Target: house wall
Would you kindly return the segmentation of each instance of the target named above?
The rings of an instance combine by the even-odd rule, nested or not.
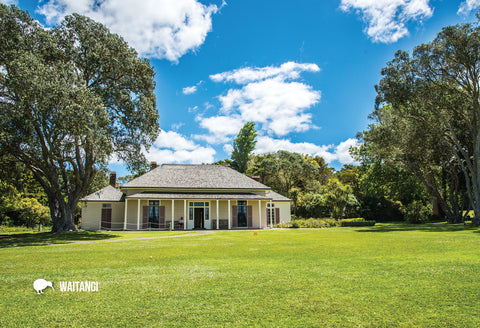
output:
[[[124,203],[122,202],[83,202],[82,207],[82,215],[81,228],[84,230],[88,230],[95,231],[100,229],[100,225],[102,209],[103,204],[111,204],[112,212],[112,219],[111,223],[112,229],[123,229]]]
[[[275,202],[275,207],[280,209],[280,223],[283,223],[291,221],[291,203],[289,202],[277,202],[279,201]]]
[[[125,203],[121,202],[84,202],[82,208],[82,229],[87,230],[99,230],[101,217],[102,204],[109,203],[112,207],[112,229],[117,230],[122,230],[124,226],[124,217]],[[193,229],[194,225],[194,220],[188,220],[189,212],[189,201],[208,201],[210,204],[210,212],[209,219],[204,222],[205,229],[211,229],[213,226],[212,222],[217,220],[217,200],[187,200],[186,216],[184,210],[184,200],[175,200],[174,207],[174,218],[176,222],[183,217],[188,229]],[[137,230],[137,217],[139,218],[140,226],[142,226],[143,214],[143,207],[149,205],[149,200],[140,200],[140,214],[138,217],[138,199],[128,200],[127,211],[127,230]],[[259,208],[259,200],[247,200],[247,206],[252,206],[252,227],[255,228],[267,228],[267,223],[266,206],[268,201],[261,201],[261,227],[260,227]],[[275,207],[280,208],[280,222],[287,222],[291,220],[290,211],[290,202],[275,202]],[[218,212],[220,220],[228,220],[228,200],[219,200],[219,210]],[[165,216],[167,222],[171,220],[172,200],[159,200],[159,206],[165,206]],[[237,200],[230,200],[230,207],[237,205]]]

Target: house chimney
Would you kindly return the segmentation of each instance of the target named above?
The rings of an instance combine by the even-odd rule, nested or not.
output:
[[[157,166],[157,162],[153,161],[150,163],[150,171],[154,170]]]
[[[260,182],[260,176],[251,176],[252,179],[258,182]]]
[[[116,186],[116,172],[111,172],[110,175],[110,185],[115,188]]]

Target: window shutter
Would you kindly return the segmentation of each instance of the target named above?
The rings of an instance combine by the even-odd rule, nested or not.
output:
[[[236,205],[232,206],[232,228],[236,228],[238,225],[238,206],[234,206]]]
[[[280,222],[280,210],[279,208],[275,208],[275,224],[279,224]]]
[[[164,228],[165,226],[165,206],[159,206],[159,226],[160,228]]]
[[[253,213],[252,206],[247,206],[247,227],[250,228],[252,227],[253,216],[252,213]]]
[[[142,223],[143,221],[142,229],[148,229],[148,222],[149,210],[149,206],[143,206],[143,212]]]
[[[112,209],[110,208],[102,208],[101,215],[101,227],[105,229],[111,229],[111,223]]]

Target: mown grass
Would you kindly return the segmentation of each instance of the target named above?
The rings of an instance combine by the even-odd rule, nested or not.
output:
[[[173,236],[185,234],[190,234],[195,233],[190,231],[168,231],[146,232],[96,232],[88,231],[70,232],[63,234],[56,234],[49,232],[31,232],[19,233],[15,232],[9,233],[0,233],[0,248],[4,247],[33,246],[41,246],[53,244],[65,244],[79,242],[111,240],[117,240],[158,237]]]
[[[100,243],[4,248],[0,250],[0,327],[117,327],[217,327],[240,326],[311,327],[316,326],[339,327],[476,327],[480,321],[479,307],[480,235],[478,228],[435,224],[420,226],[382,224],[374,227],[259,231],[256,236],[250,231],[223,231],[177,238],[141,240],[126,240],[113,243]],[[62,292],[48,288],[43,295],[37,295],[32,286],[34,279],[43,278],[53,282],[86,280],[99,282],[99,292]]]

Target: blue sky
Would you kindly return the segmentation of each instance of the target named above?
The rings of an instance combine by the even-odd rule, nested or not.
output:
[[[431,41],[443,26],[475,21],[475,12],[480,6],[480,0],[302,0],[292,1],[274,0],[218,0],[206,1],[184,0],[73,0],[13,1],[0,0],[4,3],[15,3],[46,26],[54,26],[67,14],[78,12],[103,23],[114,32],[123,36],[141,55],[150,59],[156,73],[156,96],[162,132],[146,157],[159,163],[208,163],[230,157],[233,139],[245,122],[255,121],[258,132],[256,153],[264,153],[282,149],[322,156],[336,169],[353,162],[347,150],[356,143],[355,135],[369,126],[368,116],[373,110],[375,94],[374,85],[379,82],[381,70],[398,49],[412,50],[415,45]],[[123,165],[112,160],[110,167],[120,175],[127,174]]]

